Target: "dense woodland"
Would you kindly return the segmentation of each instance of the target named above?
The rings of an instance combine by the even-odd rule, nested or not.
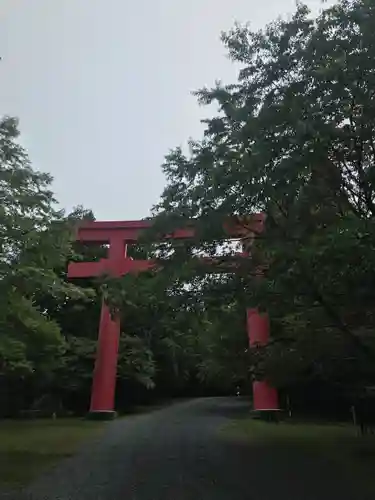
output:
[[[96,218],[90,209],[79,207],[70,214],[57,209],[51,177],[34,169],[19,141],[18,120],[4,116],[0,124],[0,297],[0,415],[11,416],[41,407],[54,411],[84,413],[88,407],[101,297],[122,313],[122,332],[118,373],[117,408],[127,410],[127,406],[166,397],[234,393],[237,386],[250,395],[253,377],[267,377],[295,409],[329,415],[335,411],[349,417],[349,406],[375,384],[374,306],[375,302],[375,1],[342,1],[313,18],[305,6],[299,5],[290,20],[277,20],[258,33],[243,24],[221,35],[231,60],[240,68],[237,82],[227,85],[221,82],[195,93],[201,105],[216,105],[214,117],[206,120],[203,138],[190,140],[186,149],[176,148],[167,153],[163,167],[167,182],[159,204],[153,210],[155,226],[138,246],[129,249],[131,257],[156,257],[162,261],[160,272],[70,282],[66,278],[68,260],[94,260],[105,256],[106,249],[78,245],[74,240],[74,227],[83,220]],[[229,216],[247,215],[258,211],[266,214],[266,231],[254,239],[252,258],[236,261],[237,273],[217,273],[198,262],[196,255],[212,255],[218,251],[222,221]],[[270,313],[273,341],[265,348],[248,351],[245,324],[245,308],[256,305]],[[153,242],[156,232],[160,235],[184,224],[193,218],[198,236],[190,242]],[[220,254],[226,257],[234,252],[233,245],[220,245]],[[260,265],[263,270],[262,280],[255,277]]]

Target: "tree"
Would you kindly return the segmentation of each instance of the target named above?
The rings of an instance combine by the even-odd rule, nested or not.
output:
[[[121,323],[124,327],[123,337],[142,346],[143,352],[149,352],[149,362],[140,364],[139,375],[148,374],[147,385],[154,388],[154,393],[166,396],[188,394],[199,394],[212,391],[223,393],[233,392],[236,384],[248,382],[248,372],[246,351],[247,341],[244,325],[244,310],[240,316],[235,305],[225,304],[226,293],[229,299],[227,278],[215,275],[202,277],[191,274],[191,270],[188,265],[186,271],[165,268],[138,275],[127,275],[119,279],[109,279],[104,283],[106,299],[112,307],[121,313]],[[120,354],[120,371],[123,358]],[[133,356],[129,360],[134,363]]]
[[[3,399],[11,398],[15,388],[20,392],[19,384],[27,378],[29,383],[46,383],[57,360],[64,350],[64,341],[58,323],[51,318],[46,310],[38,306],[37,299],[42,293],[51,295],[57,303],[71,297],[86,297],[86,292],[72,284],[65,282],[56,272],[57,268],[65,265],[67,257],[71,251],[72,237],[72,229],[70,221],[65,218],[63,212],[55,208],[56,203],[50,188],[52,178],[48,175],[33,170],[26,152],[18,143],[18,123],[16,119],[5,117],[0,122],[0,293],[2,298],[0,309],[0,383]]]
[[[375,291],[370,284],[375,278],[374,188],[375,72],[372,62],[375,52],[375,5],[370,0],[340,1],[313,19],[307,7],[300,3],[290,21],[278,20],[256,33],[247,26],[238,25],[221,36],[232,60],[241,65],[237,83],[230,85],[217,84],[213,89],[204,88],[196,93],[201,104],[217,104],[218,114],[205,122],[206,127],[203,139],[189,141],[189,155],[178,147],[167,156],[163,168],[168,182],[159,205],[155,209],[159,225],[170,229],[188,218],[194,220],[207,242],[195,241],[195,251],[217,247],[217,231],[225,217],[261,211],[266,214],[265,236],[258,239],[246,282],[249,303],[258,304],[269,311],[273,322],[273,342],[254,357],[259,371],[280,386],[301,380],[329,381],[342,387],[374,381],[373,358],[374,352],[370,334],[374,326],[373,304]],[[264,271],[264,279],[255,281],[253,276],[260,265]],[[236,297],[243,293],[238,287]]]

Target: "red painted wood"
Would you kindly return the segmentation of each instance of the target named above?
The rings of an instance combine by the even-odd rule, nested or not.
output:
[[[90,409],[91,412],[106,411],[113,411],[114,407],[117,367],[118,352],[120,333],[120,323],[119,319],[112,320],[108,306],[103,301],[101,312],[97,350],[93,378]]]
[[[110,274],[116,276],[121,276],[129,272],[140,272],[150,270],[161,264],[153,260],[134,260],[131,258],[107,259],[109,258],[94,262],[72,262],[68,264],[68,277],[71,278],[97,277],[104,274]],[[237,264],[235,259],[230,257],[221,259],[211,258],[204,258],[198,259],[200,262],[211,266],[215,266],[215,272],[226,272],[235,271]],[[245,258],[249,256],[244,253],[238,253],[235,257]]]
[[[270,328],[269,323],[269,318],[267,314],[261,314],[257,308],[249,308],[247,311],[247,328],[249,343],[250,347],[262,346],[267,344],[269,340],[269,332]],[[253,403],[255,411],[279,410],[278,394],[275,388],[271,387],[266,381],[258,381],[253,381]]]
[[[101,243],[108,243],[114,234],[125,241],[132,242],[136,242],[144,231],[152,227],[152,220],[139,220],[137,221],[96,221],[86,222],[77,228],[77,240],[81,241]],[[255,214],[251,217],[251,221],[245,229],[239,225],[234,224],[230,221],[223,224],[223,239],[229,238],[239,238],[250,229],[253,229],[255,233],[259,234],[263,231],[264,223],[264,214]],[[176,230],[170,235],[164,236],[164,238],[171,239],[188,239],[194,237],[195,232],[193,226]]]
[[[88,242],[103,243],[108,243],[112,237],[118,238],[128,242],[133,242],[137,241],[145,230],[151,228],[152,224],[151,221],[93,221],[80,226],[77,230],[77,240]],[[194,237],[194,231],[191,227],[186,229],[177,230],[168,238],[175,239],[186,239]]]
[[[253,381],[253,403],[255,411],[265,411],[269,410],[274,411],[278,411],[279,409],[278,394],[275,388],[271,387],[266,381]]]
[[[257,308],[248,308],[247,311],[247,328],[249,340],[249,345],[252,347],[256,345],[264,345],[268,343],[269,339],[269,319],[267,314],[260,314]]]

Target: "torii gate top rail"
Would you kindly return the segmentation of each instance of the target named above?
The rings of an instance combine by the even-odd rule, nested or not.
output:
[[[151,260],[134,260],[127,257],[127,244],[137,242],[144,231],[152,227],[152,220],[137,220],[135,221],[94,221],[86,222],[78,226],[76,238],[79,241],[97,244],[109,244],[108,257],[97,262],[70,262],[68,269],[68,278],[81,278],[91,276],[98,276],[106,273],[110,273],[119,276],[135,271],[140,272],[150,270],[156,264]],[[227,223],[223,226],[223,234],[222,239],[248,238],[251,232],[259,233],[263,230],[264,220],[263,214],[255,214],[246,218],[248,225],[250,219],[250,227],[245,228],[239,224]],[[163,237],[165,239],[193,239],[195,232],[192,226],[176,230],[171,234]]]
[[[130,242],[136,242],[144,231],[152,227],[152,221],[144,220],[135,220],[133,221],[94,221],[86,222],[78,227],[78,232],[77,236],[79,240],[84,241],[97,243],[101,244],[110,242],[112,238],[119,239]],[[187,239],[194,236],[194,229],[183,229],[175,231],[172,237],[174,239]]]
[[[138,241],[142,233],[153,226],[152,220],[134,220],[130,221],[93,221],[85,222],[78,227],[77,236],[77,240],[102,244],[110,242],[112,238],[121,239],[124,241],[133,242]],[[223,239],[230,238],[240,238],[244,236],[244,228],[237,222],[232,224],[230,221],[223,226]],[[172,235],[165,237],[169,239],[189,239],[194,237],[195,232],[192,226],[194,220],[189,221],[191,226],[175,230]],[[254,232],[262,232],[264,221],[264,215],[260,213],[246,217],[248,222],[250,218],[252,228]],[[247,233],[252,229],[246,228]]]

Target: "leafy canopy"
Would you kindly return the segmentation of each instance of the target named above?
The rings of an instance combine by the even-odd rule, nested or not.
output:
[[[368,0],[344,1],[324,10],[315,20],[304,4],[298,4],[295,14],[288,20],[279,19],[256,33],[248,26],[237,25],[221,36],[231,59],[240,66],[237,83],[227,85],[218,82],[213,89],[205,88],[195,93],[202,105],[217,104],[217,115],[205,121],[204,138],[190,141],[188,154],[178,147],[167,156],[163,168],[168,181],[160,203],[154,210],[159,222],[169,228],[187,218],[196,220],[207,243],[216,244],[217,230],[226,216],[262,212],[267,216],[264,236],[257,239],[252,261],[254,269],[261,266],[265,271],[263,280],[254,280],[253,273],[248,272],[248,304],[267,308],[272,318],[274,341],[254,360],[262,371],[279,384],[292,383],[302,377],[343,384],[372,378],[372,347],[374,289],[371,285],[375,279],[374,188],[375,69],[373,63],[375,55],[375,4]],[[196,240],[196,248],[203,250],[206,244]],[[243,292],[239,287],[233,296],[238,298]]]

